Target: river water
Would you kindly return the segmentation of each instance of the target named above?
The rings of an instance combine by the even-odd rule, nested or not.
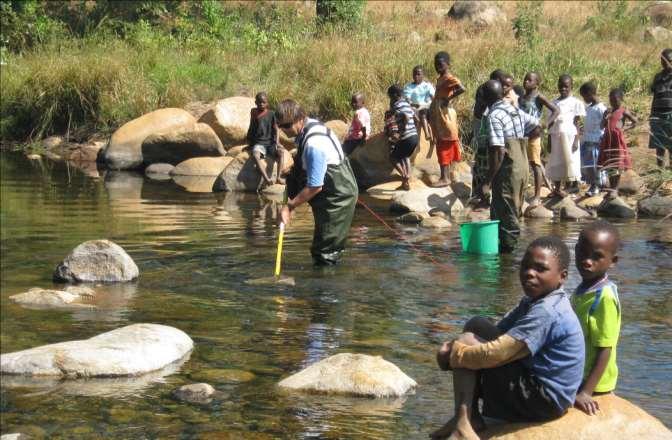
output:
[[[409,240],[401,243],[364,210],[358,208],[351,231],[349,248],[342,266],[315,270],[307,253],[313,228],[308,210],[299,211],[285,238],[283,273],[296,278],[296,286],[252,285],[245,282],[272,274],[275,254],[274,204],[255,195],[191,193],[172,182],[154,182],[134,173],[108,172],[95,179],[65,164],[29,161],[17,154],[1,153],[1,344],[3,353],[61,341],[86,338],[132,323],[149,322],[179,327],[193,338],[196,347],[187,361],[167,371],[136,379],[21,382],[3,376],[0,411],[2,433],[19,431],[46,438],[422,438],[445,421],[453,409],[451,376],[435,367],[434,354],[440,342],[458,334],[463,323],[475,313],[499,318],[521,295],[516,271],[521,251],[512,256],[487,258],[462,255],[456,228],[439,234],[396,224]],[[650,219],[618,223],[624,237],[620,262],[610,275],[619,285],[624,321],[617,354],[620,370],[618,393],[672,426],[672,246],[655,241],[665,225]],[[78,243],[106,237],[123,246],[141,268],[139,281],[127,285],[95,287],[101,293],[94,309],[64,311],[27,309],[12,303],[7,297],[34,287],[52,288],[51,275],[57,263]],[[418,382],[417,392],[404,398],[383,400],[291,394],[278,390],[275,383],[311,363],[341,351],[382,355]],[[210,404],[196,405],[174,401],[170,393],[180,385],[203,381],[211,384],[222,393]],[[580,223],[526,223],[523,242],[548,232],[562,236],[573,249]],[[375,211],[393,223],[385,204],[368,200]],[[567,286],[573,290],[579,279],[572,266]],[[435,265],[416,250],[431,253],[442,265]]]

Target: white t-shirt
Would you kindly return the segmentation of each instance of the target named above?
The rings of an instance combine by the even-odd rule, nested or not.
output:
[[[601,123],[604,114],[607,109],[606,105],[600,102],[598,104],[586,105],[586,114],[584,124],[584,130],[582,138],[582,142],[588,142],[599,143],[604,131],[601,127]]]
[[[585,104],[573,96],[569,96],[563,99],[557,98],[552,101],[559,107],[560,112],[549,132],[552,133],[563,133],[574,137],[577,133],[576,127],[574,124],[574,120],[577,116],[582,117],[586,115]]]

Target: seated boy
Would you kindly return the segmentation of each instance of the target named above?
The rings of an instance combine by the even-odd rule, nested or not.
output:
[[[283,148],[279,142],[279,132],[277,128],[276,116],[274,111],[269,109],[268,95],[264,92],[259,92],[255,98],[256,107],[251,109],[250,118],[250,122],[247,134],[247,141],[258,169],[263,179],[264,186],[274,183],[269,176],[262,160],[263,158],[271,157],[278,160],[277,175],[275,183],[284,184],[284,180],[281,176],[281,172],[284,168],[283,161]]]
[[[566,245],[558,237],[548,236],[536,239],[528,246],[521,263],[519,277],[525,295],[518,305],[495,325],[486,319],[477,317],[467,322],[464,333],[457,339],[444,343],[437,355],[437,362],[442,370],[453,369],[455,416],[442,427],[430,435],[433,438],[479,439],[475,433],[485,427],[477,400],[483,399],[483,415],[512,422],[527,422],[552,420],[562,416],[573,403],[581,381],[584,359],[584,345],[579,322],[562,287],[567,277],[569,262],[569,252]]]
[[[620,305],[616,285],[608,279],[607,271],[618,261],[617,253],[619,242],[618,230],[611,224],[605,221],[598,220],[584,228],[580,233],[575,249],[576,266],[582,280],[571,300],[583,331],[586,350],[586,358],[583,382],[576,397],[575,406],[590,415],[594,415],[599,408],[598,403],[591,398],[593,394],[609,393],[615,389],[618,375],[616,360],[616,347],[620,333],[621,315]]]

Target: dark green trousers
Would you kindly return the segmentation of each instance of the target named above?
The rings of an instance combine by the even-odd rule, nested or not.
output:
[[[500,252],[511,252],[516,246],[520,232],[520,221],[525,191],[528,179],[528,167],[525,141],[520,139],[507,140],[507,153],[504,157],[502,164],[492,183],[491,220],[500,220],[499,227]]]
[[[348,159],[344,158],[340,165],[329,165],[326,173],[322,191],[310,201],[315,223],[313,242],[311,248],[311,254],[316,265],[329,265],[337,263],[344,249],[353,218],[357,200],[358,190],[354,174]]]

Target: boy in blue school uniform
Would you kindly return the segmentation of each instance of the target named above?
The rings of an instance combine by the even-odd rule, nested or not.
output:
[[[567,247],[558,237],[549,236],[536,239],[528,247],[521,263],[519,277],[525,295],[517,306],[495,325],[483,317],[472,318],[465,326],[465,332],[456,339],[443,344],[437,356],[437,362],[442,370],[452,369],[455,401],[455,416],[442,427],[430,435],[434,440],[452,435],[458,438],[478,440],[476,432],[486,428],[477,401],[483,399],[483,415],[512,422],[528,422],[552,420],[561,417],[574,403],[576,392],[580,385],[584,366],[584,342],[579,322],[571,307],[569,296],[561,289],[567,277],[570,256]]]

